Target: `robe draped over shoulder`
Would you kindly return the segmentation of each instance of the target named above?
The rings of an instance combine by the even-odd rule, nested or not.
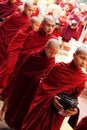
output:
[[[33,98],[37,89],[39,82],[40,79],[43,74],[50,68],[54,65],[55,61],[55,59],[53,58],[47,58],[44,50],[42,50],[30,54],[26,61],[23,65],[18,73],[8,86],[2,91],[2,97],[3,95],[8,96],[9,94],[9,100],[6,112],[6,121],[9,126],[16,129],[20,130],[21,128],[22,123],[24,118],[28,111],[28,109]],[[10,113],[8,112],[11,111]]]
[[[53,105],[52,100],[54,96],[61,92],[67,91],[74,95],[78,97],[82,90],[83,90],[85,81],[87,80],[87,75],[82,72],[81,70],[77,69],[72,60],[72,62],[67,64],[65,63],[58,63],[52,67],[52,68],[44,78],[40,81],[39,86],[32,102],[31,103],[29,110],[25,118],[22,126],[22,130],[34,130],[32,129],[39,130],[60,130],[60,128],[64,118],[62,115],[58,114],[58,112],[54,106]]]
[[[7,1],[0,2],[0,19],[3,18],[5,18],[10,15],[14,12],[15,12],[18,6],[22,4],[23,3],[19,0],[17,0],[17,2],[13,4],[13,2],[11,5],[10,1],[6,0]]]
[[[8,46],[10,42],[17,32],[17,31],[21,29],[25,29],[25,31],[28,26],[29,26],[30,18],[23,13],[25,12],[19,13],[21,12],[16,12],[14,13],[0,25],[0,65],[2,60],[3,60],[3,56],[4,57]]]
[[[9,80],[11,76],[11,74],[12,74],[14,69],[19,56],[19,53],[23,45],[23,43],[27,35],[27,33],[25,31],[19,30],[12,40],[11,41],[8,46],[5,58],[4,58],[2,63],[0,67],[0,86],[1,88],[6,87],[9,82]]]

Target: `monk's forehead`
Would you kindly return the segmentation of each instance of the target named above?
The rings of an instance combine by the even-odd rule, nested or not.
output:
[[[55,23],[54,19],[46,18],[45,23],[55,25]]]
[[[76,49],[76,53],[87,53],[87,47],[85,46],[81,46]]]

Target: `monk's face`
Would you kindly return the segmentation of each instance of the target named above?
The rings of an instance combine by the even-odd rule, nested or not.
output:
[[[55,22],[50,20],[48,20],[42,24],[42,27],[44,31],[46,34],[47,35],[53,34],[52,33],[55,27]]]
[[[27,16],[31,16],[33,12],[33,6],[32,5],[30,6],[24,6],[24,11]]]
[[[79,53],[81,54],[74,54],[74,60],[73,58],[75,65],[78,67],[76,68],[82,69],[80,68],[85,68],[87,65],[87,53],[83,52]]]
[[[30,25],[33,31],[38,31],[40,26],[40,22],[33,22],[31,23],[30,24]]]
[[[47,47],[46,46],[45,51],[47,58],[55,58],[56,53],[57,55],[58,49],[53,47],[51,48]]]

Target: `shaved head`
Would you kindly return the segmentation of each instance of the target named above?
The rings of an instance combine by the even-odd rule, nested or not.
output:
[[[85,53],[87,54],[87,47],[85,46],[79,46],[76,50],[75,52],[76,54]]]
[[[31,22],[35,23],[39,22],[40,24],[40,19],[38,17],[34,16],[33,16],[30,21]]]
[[[53,48],[54,48],[58,49],[59,43],[60,42],[56,39],[52,38],[47,42],[46,47]]]
[[[42,22],[43,23],[41,24],[46,23],[50,21],[54,23],[55,25],[55,21],[53,17],[48,15],[46,16],[45,16]]]
[[[51,35],[54,29],[55,25],[55,21],[53,17],[51,16],[45,16],[41,24],[42,28],[45,33],[46,37],[47,35]]]

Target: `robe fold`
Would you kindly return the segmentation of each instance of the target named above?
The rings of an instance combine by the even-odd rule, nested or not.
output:
[[[53,66],[55,62],[55,58],[47,58],[44,50],[42,50],[30,54],[26,61],[23,65],[19,72],[18,73],[15,77],[13,81],[3,90],[2,94],[6,94],[6,90],[9,94],[9,90],[10,90],[8,106],[7,105],[6,116],[6,123],[11,127],[16,129],[17,130],[21,130],[21,126],[24,118],[28,111],[28,109],[33,98],[37,89],[39,82],[39,81],[41,77],[47,70]]]
[[[30,51],[34,51],[38,49],[38,50],[42,48],[43,48],[46,43],[50,38],[55,38],[53,37],[55,36],[51,35],[46,36],[46,34],[41,27],[38,32],[31,31],[28,35],[24,42],[23,46],[23,50],[22,48],[21,52],[26,53],[26,54],[32,52]]]
[[[15,12],[18,6],[22,4],[23,3],[19,0],[18,0],[14,3],[10,3],[10,1],[6,0],[7,1],[0,2],[0,19],[3,18],[5,18],[10,15],[14,12]]]
[[[85,117],[81,119],[81,120],[78,124],[74,129],[75,130],[86,130],[87,128],[87,116],[85,116]]]
[[[31,30],[29,27],[26,31],[28,32],[26,34],[25,31],[21,31],[21,30],[15,35],[9,44],[7,49],[7,53],[8,53],[5,58],[0,67],[0,87],[2,87],[2,88],[6,86],[8,83],[10,79],[12,73],[13,73],[15,66],[16,66],[18,67],[15,67],[19,69],[24,62],[25,62],[27,57],[31,51],[39,50],[44,47],[47,41],[51,38],[53,38],[53,36],[52,35],[46,36],[43,30],[41,29],[37,32],[31,31]],[[16,64],[17,61],[17,66]],[[20,55],[19,53],[20,51]]]
[[[52,68],[48,73],[40,82],[36,93],[32,102],[31,103],[29,110],[23,122],[22,129],[23,130],[56,130],[60,130],[61,125],[63,121],[64,117],[58,113],[58,111],[53,105],[53,97],[59,93],[62,92],[67,91],[73,95],[77,97],[78,97],[82,90],[83,90],[85,81],[87,81],[87,75],[82,72],[81,70],[76,68],[73,62],[73,61],[69,63],[58,63],[52,67]],[[5,115],[5,119],[6,121],[6,117]]]
[[[0,29],[0,65],[4,57],[8,46],[10,42],[17,32],[18,31],[21,29],[22,31],[22,29],[25,30],[23,29],[27,30],[26,29],[29,25],[30,18],[27,16],[26,16],[24,12],[20,13],[21,12],[16,12],[14,13],[7,19],[1,24]]]
[[[80,39],[78,37],[78,29],[76,28],[77,29],[72,29],[70,25],[67,25],[63,31],[61,35],[63,41],[68,42],[72,39],[70,38],[74,38],[76,40]]]
[[[25,39],[27,35],[27,33],[25,31],[19,30],[15,36],[14,37],[9,44],[7,49],[7,53],[0,67],[0,86],[1,88],[6,87],[7,83],[8,84],[11,74],[12,74],[14,69],[19,56],[19,53],[23,45]],[[29,29],[28,30],[29,32]]]
[[[20,51],[19,57],[16,65],[15,70],[18,71],[21,67],[22,65],[26,60],[28,56],[31,52],[39,50],[43,48],[44,48],[44,47],[48,40],[52,38],[57,38],[51,34],[51,35],[46,36],[46,35],[42,28],[40,28],[39,31],[35,32],[33,31],[29,32],[25,40],[24,39],[23,47]]]

